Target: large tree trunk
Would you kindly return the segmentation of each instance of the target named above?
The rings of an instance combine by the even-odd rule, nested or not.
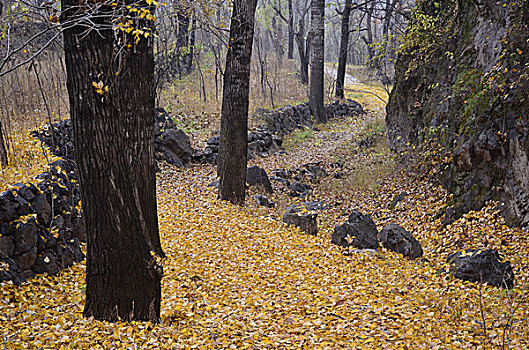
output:
[[[4,166],[5,168],[8,164],[8,159],[6,143],[6,139],[4,138],[4,134],[1,119],[0,121],[0,165]]]
[[[223,96],[221,118],[221,134],[218,164],[218,173],[220,177],[219,188],[219,198],[240,205],[244,205],[247,161],[247,140],[250,68],[253,39],[255,12],[257,0],[235,0],[233,6],[233,10],[230,27],[230,35],[229,46],[226,59],[226,66],[224,75]]]
[[[294,55],[294,34],[295,36],[294,29],[294,17],[292,0],[288,0],[288,9],[289,13],[288,22],[288,53],[287,55],[288,59],[293,59]]]
[[[326,115],[323,108],[324,88],[324,12],[325,0],[311,0],[311,55],[310,89],[309,102],[312,113],[316,121],[322,123],[326,122]]]
[[[339,53],[339,58],[337,74],[336,82],[336,86],[335,97],[342,99],[344,98],[344,87],[346,70],[348,50],[349,40],[349,25],[351,9],[351,4],[352,0],[345,0],[344,8],[342,14],[341,33],[341,37]]]
[[[64,42],[68,89],[76,155],[87,234],[86,302],[83,314],[87,317],[111,321],[148,320],[158,322],[160,311],[162,270],[150,252],[163,256],[158,229],[155,184],[154,143],[154,66],[152,40],[141,36],[137,43],[132,35],[112,30],[115,7],[101,7],[92,19],[93,24],[81,19],[75,24],[64,29]],[[62,21],[71,21],[86,14],[83,9],[87,4],[78,0],[63,0],[63,10]],[[139,28],[152,27],[152,21],[134,19]]]

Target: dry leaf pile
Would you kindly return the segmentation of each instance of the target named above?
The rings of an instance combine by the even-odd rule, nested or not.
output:
[[[506,227],[492,205],[444,227],[438,214],[449,196],[427,176],[395,169],[391,154],[380,145],[364,151],[352,145],[356,134],[373,120],[380,120],[382,114],[376,110],[363,119],[344,118],[332,122],[288,154],[254,161],[270,170],[318,160],[330,165],[338,157],[344,164],[344,178],[336,179],[331,176],[314,185],[315,190],[310,200],[320,200],[334,207],[318,216],[319,233],[315,238],[280,222],[282,211],[293,200],[278,191],[270,197],[277,205],[275,209],[257,207],[249,196],[247,208],[239,208],[217,200],[215,190],[207,185],[216,175],[212,166],[196,166],[182,171],[165,166],[158,179],[158,197],[161,237],[168,258],[164,261],[162,320],[160,325],[139,322],[111,324],[82,318],[84,291],[84,264],[79,264],[55,277],[39,276],[21,285],[4,284],[0,286],[0,319],[1,341],[6,348],[41,348],[45,349],[80,348],[113,348],[282,349],[317,348],[338,349],[493,349],[509,344],[510,349],[527,349],[529,345],[528,261],[529,243],[526,232]],[[415,235],[425,249],[424,259],[412,261],[380,248],[381,257],[351,253],[329,243],[334,225],[343,223],[347,214],[355,209],[371,215],[380,230],[388,222],[398,223]],[[512,262],[516,274],[515,289],[505,290],[459,281],[444,273],[447,254],[466,248],[496,248]],[[405,199],[392,210],[387,207],[397,193],[406,193]],[[252,187],[250,194],[260,192]]]

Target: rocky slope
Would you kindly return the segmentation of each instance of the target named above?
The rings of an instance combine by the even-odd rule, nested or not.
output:
[[[465,0],[442,0],[438,1],[420,1],[409,26],[396,66],[396,81],[387,109],[388,142],[392,150],[400,152],[416,146],[432,145],[440,168],[439,177],[444,186],[455,195],[446,216],[458,216],[467,211],[480,208],[489,200],[497,200],[508,225],[528,226],[529,222],[529,67],[529,5],[527,0],[510,0],[499,2],[488,0],[475,1]]]

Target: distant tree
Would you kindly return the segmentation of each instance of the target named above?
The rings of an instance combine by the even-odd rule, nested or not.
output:
[[[73,23],[64,30],[64,46],[68,89],[76,155],[87,234],[86,302],[83,315],[101,320],[116,321],[148,320],[158,322],[160,313],[162,271],[151,253],[164,257],[160,243],[156,208],[154,149],[154,65],[151,29],[154,23],[145,16],[142,20],[137,13],[154,10],[152,6],[139,7],[139,3],[135,2],[138,12],[129,12],[126,8],[131,2],[116,6],[102,6],[97,2],[92,4],[79,0],[63,0],[61,21]],[[132,19],[117,26],[121,14]],[[126,23],[134,23],[129,33]]]
[[[244,204],[245,198],[246,169],[247,165],[247,141],[250,69],[253,41],[255,14],[257,0],[234,0],[230,28],[229,44],[224,75],[220,141],[218,165],[218,174],[220,178],[219,187],[219,198],[240,205]]]
[[[310,62],[311,66],[309,103],[313,116],[317,122],[326,122],[326,117],[323,104],[324,92],[324,18],[325,0],[312,0],[311,3],[311,58]]]
[[[292,0],[288,0],[288,10],[289,14],[288,21],[288,56],[287,54],[288,59],[293,59],[294,55],[294,35],[295,37],[294,28],[294,17]]]
[[[1,120],[0,121],[0,165],[4,166],[4,167],[8,165],[8,160],[6,143],[5,142],[3,128]]]
[[[339,52],[339,56],[337,73],[336,82],[335,97],[343,99],[344,97],[344,86],[348,51],[350,30],[349,29],[349,25],[351,10],[352,10],[351,6],[352,0],[345,0],[344,8],[340,13],[342,17],[341,24],[341,36]]]

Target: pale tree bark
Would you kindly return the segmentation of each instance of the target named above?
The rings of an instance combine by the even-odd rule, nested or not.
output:
[[[310,87],[309,103],[314,119],[318,122],[323,123],[327,120],[323,105],[324,93],[324,16],[325,0],[311,0],[311,34]]]
[[[64,30],[64,42],[67,84],[74,135],[74,142],[87,235],[86,300],[83,315],[101,320],[116,321],[145,320],[159,322],[160,311],[162,270],[153,257],[152,252],[164,257],[160,243],[157,216],[154,150],[154,66],[152,39],[141,36],[137,43],[133,36],[113,29],[116,7],[100,7],[98,14],[90,21],[82,20]],[[78,0],[62,0],[62,20],[67,22],[83,15],[85,2]],[[138,19],[134,21],[139,28],[152,28],[152,21]]]
[[[294,34],[295,36],[294,29],[294,17],[292,0],[288,0],[288,10],[289,14],[288,21],[288,59],[293,59],[294,55]]]
[[[219,185],[219,199],[227,200],[234,204],[243,205],[245,200],[245,193],[247,158],[247,141],[250,69],[254,30],[255,12],[257,0],[234,0],[230,28],[230,36],[224,76],[223,94],[221,118],[221,129],[218,165]]]
[[[342,15],[341,28],[341,37],[339,53],[339,57],[336,84],[335,97],[342,99],[344,98],[344,88],[346,68],[347,62],[349,39],[349,25],[351,10],[351,4],[352,0],[345,0],[344,8],[341,14]]]

